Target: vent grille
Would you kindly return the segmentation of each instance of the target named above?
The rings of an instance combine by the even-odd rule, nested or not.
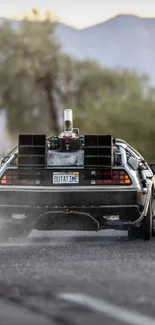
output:
[[[46,135],[19,135],[19,143],[18,162],[18,168],[29,167],[35,167],[42,168],[46,166]]]
[[[87,168],[99,167],[103,168],[107,168],[111,169],[112,168],[113,156],[113,140],[111,135],[86,135],[84,138],[84,167]]]

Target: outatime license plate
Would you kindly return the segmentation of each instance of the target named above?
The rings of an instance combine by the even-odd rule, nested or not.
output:
[[[53,184],[78,184],[79,182],[79,173],[77,172],[53,172]]]

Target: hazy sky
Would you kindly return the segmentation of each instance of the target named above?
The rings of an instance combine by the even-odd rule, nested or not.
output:
[[[0,0],[0,16],[5,16],[9,17],[15,14],[20,14],[29,13],[32,7],[37,7],[42,13],[48,8],[55,13],[64,22],[70,25],[80,28],[91,25],[96,23],[107,19],[114,15],[121,13],[131,13],[139,15],[148,17],[155,16],[155,0],[119,0],[118,1],[114,0],[56,0],[18,0]]]

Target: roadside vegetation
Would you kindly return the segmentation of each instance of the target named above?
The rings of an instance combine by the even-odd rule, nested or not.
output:
[[[7,20],[0,25],[0,106],[5,109],[7,120],[7,125],[8,131],[12,138],[16,138],[19,133],[37,133],[56,134],[60,132],[62,127],[63,108],[72,108],[74,111],[74,126],[80,128],[81,133],[110,133],[114,136],[118,137],[130,142],[134,146],[151,162],[155,161],[155,89],[150,86],[149,78],[144,75],[140,75],[134,71],[120,70],[109,70],[101,66],[96,62],[91,60],[77,61],[64,53],[59,40],[56,34],[56,23],[49,12],[46,13],[44,20],[39,21],[39,13],[34,9],[30,20],[27,16],[20,22],[11,22]]]

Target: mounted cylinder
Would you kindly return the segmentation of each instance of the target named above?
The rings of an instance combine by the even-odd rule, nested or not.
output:
[[[72,131],[73,127],[73,114],[72,109],[67,109],[65,110],[64,111],[64,131]]]

